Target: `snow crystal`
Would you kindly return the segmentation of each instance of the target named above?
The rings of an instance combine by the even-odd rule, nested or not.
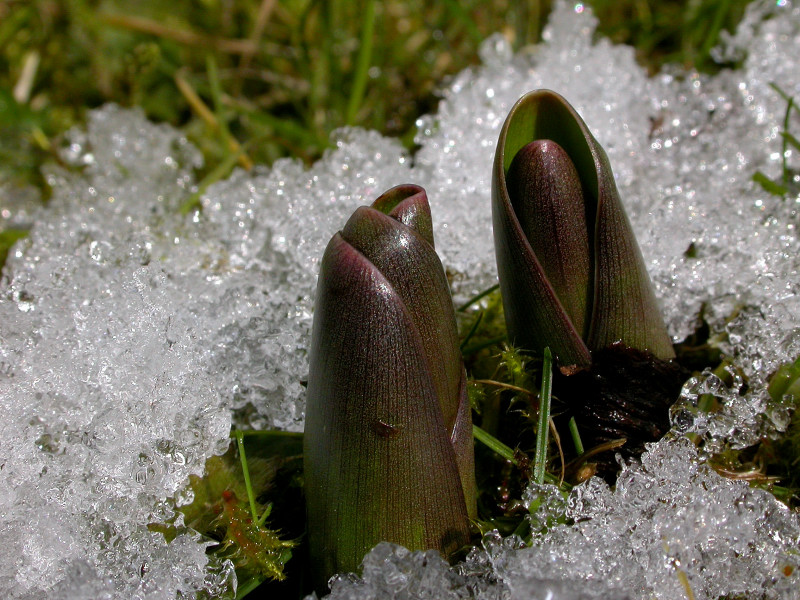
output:
[[[362,578],[340,576],[333,580],[331,598],[337,600],[437,597],[429,589],[439,589],[446,598],[496,598],[566,600],[641,598],[670,599],[688,597],[711,600],[723,596],[777,598],[794,598],[800,582],[800,556],[795,552],[800,539],[800,520],[767,491],[748,488],[747,482],[727,480],[699,461],[695,447],[684,437],[673,437],[651,445],[640,464],[625,465],[614,490],[597,477],[575,488],[566,501],[554,486],[540,486],[527,499],[548,497],[546,513],[569,520],[565,525],[551,520],[540,530],[542,514],[532,514],[533,543],[527,547],[514,537],[503,539],[493,532],[483,539],[483,548],[473,550],[466,562],[450,570],[434,552],[414,552],[383,543],[365,557]]]
[[[205,275],[192,266],[200,254],[217,255],[219,250],[190,237],[175,223],[166,223],[186,189],[199,155],[174,130],[150,125],[140,116],[112,107],[92,114],[88,135],[74,135],[63,155],[81,168],[78,173],[56,168],[47,175],[55,193],[46,211],[39,215],[30,236],[10,254],[3,285],[0,334],[0,393],[4,417],[0,427],[2,530],[6,537],[0,579],[4,597],[40,597],[44,593],[75,597],[143,597],[160,588],[190,592],[207,584],[204,546],[194,534],[181,535],[168,546],[161,534],[148,531],[147,524],[171,518],[172,510],[165,500],[183,487],[189,474],[202,474],[206,456],[222,451],[232,422],[207,366],[203,326],[196,321],[193,283]]]
[[[595,38],[596,21],[584,4],[557,3],[542,44],[514,55],[502,36],[492,37],[481,49],[482,66],[462,72],[447,85],[437,113],[419,118],[418,152],[411,157],[397,141],[355,128],[336,132],[335,147],[309,170],[293,159],[233,175],[199,194],[194,176],[200,155],[175,129],[148,123],[139,112],[108,106],[91,113],[87,131],[73,131],[61,149],[62,165],[45,173],[54,193],[47,207],[32,215],[20,210],[22,193],[0,185],[2,226],[35,226],[9,254],[0,289],[0,525],[7,559],[0,563],[0,588],[4,597],[127,598],[191,596],[196,589],[223,596],[234,586],[230,564],[208,563],[204,542],[177,522],[179,535],[170,543],[147,525],[174,520],[174,500],[192,474],[201,474],[206,458],[225,449],[231,426],[302,430],[307,359],[316,275],[324,246],[353,210],[397,183],[413,182],[426,187],[432,206],[436,243],[459,300],[496,281],[490,213],[490,170],[499,127],[517,98],[533,88],[554,88],[575,106],[606,150],[675,342],[692,331],[701,312],[748,385],[723,386],[710,372],[688,381],[674,415],[675,431],[624,471],[614,491],[592,479],[565,499],[552,490],[533,488],[527,494],[550,498],[531,515],[534,547],[489,535],[465,563],[451,569],[436,556],[381,544],[366,557],[362,577],[342,576],[333,584],[333,598],[655,598],[736,596],[790,598],[797,585],[798,520],[766,493],[723,479],[709,470],[680,433],[693,432],[713,444],[745,445],[785,428],[787,411],[766,397],[766,376],[800,353],[798,185],[784,198],[772,196],[751,180],[757,170],[772,178],[800,169],[796,152],[783,153],[782,136],[786,102],[775,88],[800,98],[800,11],[788,1],[753,3],[740,27],[717,51],[718,58],[741,60],[741,67],[712,77],[673,69],[649,79],[629,48]],[[714,393],[726,408],[715,421],[693,413],[689,407],[703,393]],[[800,121],[794,113],[788,126],[796,135]],[[196,197],[203,209],[183,213]],[[561,512],[574,524],[553,524]]]
[[[662,440],[642,456],[642,463],[624,468],[613,491],[596,478],[572,491],[566,513],[575,525],[558,525],[506,560],[499,574],[511,589],[529,589],[528,578],[545,576],[567,582],[578,580],[593,582],[600,598],[629,594],[637,598],[673,599],[687,596],[690,588],[694,598],[714,599],[723,596],[790,598],[800,583],[800,559],[794,549],[800,537],[800,521],[767,491],[750,489],[746,482],[727,480],[696,460],[696,450],[685,437],[676,441]]]

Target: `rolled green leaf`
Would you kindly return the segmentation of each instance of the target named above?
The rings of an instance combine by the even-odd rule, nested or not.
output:
[[[562,369],[591,365],[591,352],[619,343],[649,353],[662,360],[674,359],[671,341],[664,325],[640,251],[620,199],[606,155],[578,114],[561,96],[547,89],[525,94],[512,109],[501,130],[494,162],[492,196],[496,254],[502,295],[510,339],[525,349],[540,352],[549,345]]]
[[[447,557],[469,541],[469,519],[475,512],[475,487],[470,413],[452,303],[444,271],[433,247],[430,212],[424,190],[415,186],[399,186],[378,199],[372,207],[360,207],[326,248],[319,278],[312,339],[304,451],[309,543],[317,590],[323,590],[328,578],[336,573],[356,570],[366,552],[381,540],[401,544],[411,549],[437,549]]]

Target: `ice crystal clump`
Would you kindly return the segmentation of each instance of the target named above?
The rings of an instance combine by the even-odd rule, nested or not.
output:
[[[166,545],[162,534],[148,531],[147,524],[172,518],[172,510],[165,500],[183,487],[189,474],[202,474],[206,456],[224,449],[231,420],[207,365],[207,349],[197,343],[205,334],[197,319],[194,280],[205,276],[196,269],[197,254],[218,255],[218,249],[187,237],[168,216],[175,212],[198,156],[173,130],[150,125],[138,115],[112,108],[93,113],[87,137],[74,136],[63,156],[81,161],[82,174],[53,170],[48,176],[55,193],[46,212],[39,215],[30,236],[9,257],[0,304],[0,401],[2,405],[0,503],[5,558],[0,564],[0,584],[6,597],[144,597],[163,588],[189,593],[207,584],[205,545],[190,531]]]
[[[398,600],[429,599],[456,600],[467,596],[458,593],[465,583],[465,578],[450,570],[449,566],[435,550],[411,552],[400,546],[382,542],[366,556],[363,565],[363,578],[359,580],[346,576],[335,577],[332,586],[332,593],[328,596],[332,600],[346,599],[351,600],[361,599],[365,600],[378,597]]]
[[[385,545],[378,546],[365,558],[362,578],[340,578],[332,584],[332,600],[376,600],[384,598],[428,598],[430,588],[443,590],[443,597],[572,600],[601,600],[639,598],[666,600],[688,597],[710,600],[724,596],[750,598],[795,598],[800,580],[800,555],[796,552],[800,537],[800,520],[768,492],[750,488],[746,482],[727,480],[699,461],[694,447],[684,436],[652,444],[640,463],[624,467],[614,490],[597,477],[574,489],[566,501],[550,498],[546,528],[534,531],[533,543],[527,548],[516,538],[503,539],[493,533],[485,536],[482,549],[473,550],[466,562],[450,571],[439,557]],[[533,499],[560,494],[551,486],[549,490],[536,489],[528,498]],[[532,524],[541,524],[542,508],[533,515]],[[567,524],[555,524],[553,517],[567,518]]]
[[[652,445],[640,462],[624,468],[613,491],[597,478],[575,489],[569,498],[566,514],[575,524],[554,526],[547,534],[534,539],[534,544],[506,559],[499,574],[510,588],[525,587],[527,578],[546,576],[564,581],[585,580],[603,592],[593,597],[604,598],[627,594],[637,598],[685,598],[690,588],[695,598],[746,597],[790,598],[797,588],[800,559],[795,550],[800,537],[800,520],[768,492],[749,488],[746,482],[726,480],[698,461],[695,450],[685,437]]]
[[[534,540],[533,546],[519,551],[503,565],[502,577],[513,589],[516,581],[535,576],[546,576],[568,581],[578,579],[601,583],[606,589],[598,597],[626,594],[639,598],[681,598],[691,589],[695,598],[716,598],[723,596],[790,598],[797,588],[800,559],[793,549],[800,538],[800,521],[768,492],[750,489],[746,482],[726,480],[697,460],[696,451],[685,437],[675,441],[665,440],[651,446],[649,452],[642,456],[642,464],[624,468],[613,491],[602,481],[593,478],[570,495],[567,516],[575,521],[574,525],[553,527],[546,535]]]
[[[54,195],[46,208],[33,215],[20,210],[19,192],[0,185],[0,212],[4,226],[35,226],[10,254],[0,286],[0,522],[6,559],[0,563],[0,596],[11,598],[132,598],[231,594],[231,564],[208,563],[204,542],[177,523],[179,536],[169,543],[147,524],[169,521],[189,475],[201,473],[206,458],[226,448],[230,425],[301,430],[315,280],[323,247],[353,210],[397,183],[414,182],[426,187],[432,207],[437,245],[459,300],[495,282],[490,210],[490,169],[499,127],[518,96],[539,86],[558,90],[576,107],[606,149],[675,341],[692,331],[701,312],[748,385],[723,386],[710,372],[686,384],[673,438],[655,445],[639,465],[627,466],[615,491],[593,479],[564,500],[550,490],[530,489],[527,500],[546,492],[531,518],[535,550],[491,536],[455,571],[434,556],[381,545],[366,558],[363,578],[341,577],[332,589],[335,598],[433,597],[524,598],[672,598],[685,596],[688,585],[697,599],[724,595],[789,599],[797,586],[798,520],[767,494],[715,476],[679,435],[690,430],[713,444],[743,446],[785,428],[789,411],[766,397],[766,378],[778,365],[800,355],[798,197],[773,197],[751,181],[756,170],[780,178],[785,157],[793,174],[800,166],[794,152],[781,157],[785,101],[770,83],[800,98],[800,10],[785,2],[754,2],[741,26],[718,51],[718,57],[742,60],[740,68],[711,77],[674,70],[649,79],[629,48],[595,38],[595,19],[584,5],[558,3],[540,47],[514,55],[499,35],[484,43],[483,64],[452,79],[436,114],[419,118],[419,151],[412,159],[396,141],[356,129],[338,132],[335,147],[310,170],[289,159],[250,173],[239,171],[200,194],[202,209],[183,216],[181,209],[195,191],[199,153],[174,129],[148,123],[139,113],[109,106],[93,112],[86,132],[73,131],[60,153],[67,168],[54,167],[46,174]],[[714,393],[725,409],[714,419],[690,410],[701,394]],[[788,128],[797,135],[800,120],[794,112]]]

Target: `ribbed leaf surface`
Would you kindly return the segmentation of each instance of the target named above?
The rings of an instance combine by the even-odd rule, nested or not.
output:
[[[598,165],[598,200],[595,230],[595,257],[596,265],[593,316],[588,337],[588,345],[593,351],[606,348],[617,342],[638,350],[648,351],[662,360],[669,360],[676,357],[667,331],[636,239],[619,197],[607,157],[595,140],[591,137]]]
[[[462,374],[459,389],[457,414],[450,435],[451,444],[455,451],[457,466],[460,476],[467,512],[470,519],[477,519],[477,487],[474,460],[474,447],[471,408],[467,391],[467,379],[466,372],[462,365]]]
[[[513,107],[501,131],[493,172],[493,214],[497,260],[509,334],[518,345],[538,351],[550,345],[562,366],[573,364],[585,366],[591,363],[589,351],[604,348],[615,342],[650,352],[666,361],[674,355],[640,252],[618,194],[607,157],[577,113],[562,97],[548,90],[540,90],[526,95]],[[509,197],[509,170],[518,153],[535,140],[552,140],[561,147],[574,165],[582,188],[591,256],[593,283],[590,287],[588,325],[576,328],[570,317],[580,313],[581,301],[559,300],[563,283],[549,280],[548,273],[557,273],[552,266],[544,267],[554,256],[552,249],[541,250],[528,238]],[[543,225],[526,226],[529,232],[545,233]],[[553,205],[572,206],[568,200],[560,200]],[[516,197],[516,205],[529,200]],[[556,169],[565,170],[560,158]],[[554,227],[563,231],[565,225],[560,223]],[[513,177],[531,177],[516,172]],[[566,208],[577,216],[579,212],[572,208]]]
[[[322,262],[313,331],[304,450],[309,541],[319,589],[323,588],[326,579],[336,572],[356,570],[365,553],[379,541],[391,541],[415,549],[436,548],[447,556],[469,540],[468,517],[454,449],[444,422],[422,334],[393,283],[370,260],[338,234],[331,240]],[[380,238],[382,221],[371,213],[389,218],[369,208],[367,214],[359,216],[349,234],[358,239],[369,231]],[[399,240],[410,240],[406,227]],[[384,232],[392,240],[397,235]]]
[[[508,191],[512,206],[522,229],[547,278],[576,331],[584,338],[588,328],[592,279],[590,249],[585,203],[580,180],[571,159],[559,145],[551,140],[537,140],[526,145],[514,157],[506,177]]]
[[[365,256],[391,284],[408,311],[419,333],[431,371],[436,393],[448,432],[453,429],[459,402],[459,389],[462,372],[462,364],[453,305],[443,267],[433,247],[416,231],[402,224],[392,217],[372,208],[360,207],[350,218],[342,231],[342,236]],[[417,210],[416,215],[425,213]]]

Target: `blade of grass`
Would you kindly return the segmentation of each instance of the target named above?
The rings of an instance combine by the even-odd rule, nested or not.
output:
[[[238,586],[236,596],[236,600],[241,600],[253,591],[266,580],[266,577],[252,577],[244,582]]]
[[[781,136],[794,148],[800,151],[800,140],[785,130],[784,132],[781,132]]]
[[[794,98],[787,93],[779,86],[773,82],[769,82],[771,83],[767,84],[787,102],[794,100],[792,99]],[[793,108],[800,114],[800,106],[793,102]]]
[[[578,457],[584,453],[584,449],[577,426],[576,422],[574,417],[571,417],[568,424],[569,429],[571,436]]]
[[[330,1],[318,4],[317,12],[323,24],[322,28],[330,33],[324,36],[316,49],[317,55],[309,54],[308,59],[311,71],[309,79],[310,83],[309,104],[310,115],[309,120],[321,133],[325,132],[325,111],[332,108],[329,103],[339,94],[330,94],[331,87],[336,85],[334,70],[339,74],[339,66],[334,53],[334,39],[341,26],[337,2]]]
[[[476,331],[480,324],[483,318],[484,314],[485,313],[481,312],[476,319],[470,330],[463,340],[460,345],[460,350],[464,351],[463,350],[466,345],[472,337]]]
[[[281,118],[268,113],[248,108],[232,100],[228,103],[233,105],[243,114],[254,122],[272,130],[277,134],[303,146],[312,147],[326,147],[329,143],[324,139],[321,140],[306,128],[294,120]]]
[[[551,397],[552,391],[552,355],[548,346],[544,351],[542,370],[542,380],[539,405],[539,412],[537,428],[536,447],[534,462],[533,478],[535,482],[540,484],[544,481],[546,469]]]
[[[524,18],[521,24],[519,40],[520,45],[531,45],[539,42],[543,8],[541,0],[529,0],[522,5]]]
[[[580,465],[586,462],[593,457],[603,452],[606,452],[624,446],[627,442],[627,438],[620,438],[605,442],[586,451],[582,454],[571,461],[570,465]]]
[[[783,178],[782,180],[785,187],[790,182],[791,178],[791,172],[788,166],[787,154],[788,150],[788,140],[785,134],[782,138],[782,168]],[[788,132],[790,123],[791,111],[795,104],[793,96],[788,101],[783,123],[783,132]]]
[[[777,183],[770,179],[761,171],[758,171],[752,176],[752,180],[760,185],[764,190],[773,195],[781,197],[785,196],[788,192],[787,188]]]
[[[499,283],[494,285],[479,293],[457,308],[457,312],[463,312],[472,305],[476,303],[499,288]]]
[[[260,527],[262,527],[272,511],[272,505],[270,502],[265,508],[258,520],[256,524]]]
[[[252,40],[244,39],[223,39],[204,35],[188,30],[183,30],[170,27],[149,19],[119,14],[105,14],[100,17],[103,22],[112,27],[117,27],[148,34],[163,38],[172,40],[185,45],[212,48],[221,52],[233,54],[246,54],[254,52],[257,47]]]
[[[40,53],[35,50],[26,53],[20,75],[13,89],[12,95],[18,104],[25,104],[29,101],[34,82],[41,58]]]
[[[376,0],[367,0],[365,9],[362,33],[353,84],[348,102],[345,123],[350,126],[355,124],[356,116],[362,104],[365,91],[372,54],[376,7]]]
[[[231,141],[233,138],[229,130],[223,114],[222,95],[221,87],[216,60],[212,53],[206,54],[206,69],[214,111],[216,127],[223,139],[223,144],[233,151]]]
[[[176,85],[194,111],[213,131],[221,133],[224,139],[225,135],[224,129],[215,115],[180,72],[176,72],[174,78]],[[254,166],[252,161],[243,150],[235,138],[227,136],[227,144],[230,150],[240,163],[242,167],[249,171]]]
[[[239,66],[239,71],[246,71],[249,66],[251,61],[257,50],[265,29],[267,23],[275,7],[276,0],[262,0],[250,35],[249,39],[252,44],[252,51],[242,54],[242,60]]]
[[[473,437],[504,459],[510,462],[515,466],[519,468],[523,467],[514,450],[478,426],[473,424]],[[563,489],[571,489],[570,485],[560,481],[559,479],[545,472],[543,479],[549,483],[557,485]]]
[[[213,129],[217,130],[218,126],[215,115],[203,101],[180,72],[177,72],[174,77],[177,87],[189,104],[194,112]]]
[[[237,430],[235,433],[243,474],[253,522],[258,522],[258,517],[256,507],[255,499],[251,483],[249,470],[247,464],[246,454],[244,446],[244,437],[241,431]]]
[[[484,349],[500,343],[506,340],[506,335],[500,336],[481,342],[469,347],[462,349],[462,356],[469,356],[478,352]]]
[[[719,34],[724,22],[726,14],[730,11],[731,0],[722,0],[717,5],[711,25],[705,34],[704,41],[698,52],[701,60],[705,62],[710,55],[711,48],[718,42]]]
[[[485,385],[489,385],[512,391],[522,394],[529,397],[533,397],[530,391],[526,389],[519,386],[514,385],[503,382],[493,380],[481,379],[473,380],[472,379],[472,383],[477,383]]]
[[[692,589],[687,575],[684,569],[680,565],[680,563],[677,563],[673,565],[674,567],[676,576],[684,589],[686,600],[695,600],[695,596]],[[670,557],[670,549],[666,541],[662,541],[662,546],[665,556]]]
[[[210,90],[214,107],[214,112],[216,119],[217,128],[223,138],[223,142],[231,152],[238,155],[237,160],[244,169],[249,170],[253,169],[253,163],[241,147],[236,139],[231,133],[224,115],[224,106],[222,89],[216,60],[212,54],[208,53],[206,57],[206,66],[208,77]]]
[[[491,450],[506,460],[507,460],[516,466],[520,466],[515,454],[514,450],[509,447],[484,430],[473,424],[473,437],[485,445]]]
[[[221,119],[220,114],[222,110],[222,93],[218,70],[217,63],[212,53],[206,54],[206,67],[214,110],[219,128],[227,135],[229,135],[226,123]]]

